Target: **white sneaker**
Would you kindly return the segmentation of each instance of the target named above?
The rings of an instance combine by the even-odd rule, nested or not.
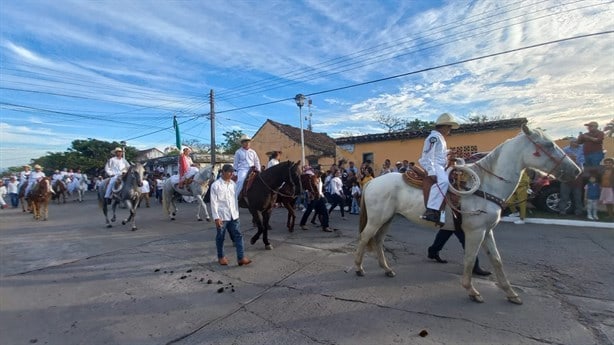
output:
[[[514,224],[516,224],[520,225],[525,224],[525,221],[521,219],[514,221]]]
[[[509,217],[517,217],[521,216],[519,214],[519,212],[516,212],[511,214],[510,213]]]
[[[592,215],[588,215],[587,218],[587,219],[591,220],[595,220],[594,219]]]
[[[598,216],[596,215],[593,216],[594,220],[599,220]]]

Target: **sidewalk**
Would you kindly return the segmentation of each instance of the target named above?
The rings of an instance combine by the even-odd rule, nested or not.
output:
[[[524,218],[525,223],[537,224],[552,225],[557,225],[572,226],[590,228],[599,228],[614,229],[614,223],[610,222],[596,221],[582,220],[564,219],[542,218]],[[501,218],[501,222],[513,222],[520,219],[517,217],[506,216]]]

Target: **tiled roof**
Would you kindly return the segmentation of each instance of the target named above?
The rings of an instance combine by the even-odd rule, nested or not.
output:
[[[324,133],[317,133],[304,129],[303,131],[305,146],[309,147],[313,150],[322,152],[322,155],[329,156],[336,156],[336,147],[335,140]],[[266,121],[268,122],[291,139],[299,143],[301,138],[300,129],[292,126],[279,123],[269,119]]]
[[[427,137],[432,130],[418,130],[416,131],[405,131],[364,135],[338,138],[333,141],[338,145],[360,143],[367,142],[375,142],[399,140],[404,140],[423,137]],[[509,119],[477,123],[461,124],[460,128],[451,131],[454,133],[468,133],[484,131],[489,131],[501,129],[517,128],[520,129],[521,125],[527,123],[527,118],[516,118],[514,119]]]

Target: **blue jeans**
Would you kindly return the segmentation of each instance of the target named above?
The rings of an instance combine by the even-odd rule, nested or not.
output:
[[[11,201],[12,206],[13,208],[17,208],[19,203],[19,197],[17,193],[9,193]]]
[[[598,152],[595,152],[585,155],[585,161],[584,166],[587,167],[592,167],[599,166],[604,157],[604,153],[602,151]]]
[[[237,256],[237,260],[243,259],[244,255],[244,251],[243,238],[241,233],[239,229],[240,222],[239,218],[235,220],[225,221],[224,220],[221,228],[217,228],[216,240],[216,244],[218,259],[224,257],[224,246],[225,232],[228,231],[231,237],[235,241]]]

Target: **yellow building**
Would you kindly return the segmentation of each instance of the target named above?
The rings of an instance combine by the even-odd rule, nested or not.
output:
[[[311,166],[318,165],[327,170],[332,164],[337,163],[341,160],[353,161],[358,165],[364,161],[371,160],[377,174],[386,159],[390,159],[393,165],[397,161],[406,160],[416,162],[420,156],[424,141],[431,130],[417,131],[407,131],[356,136],[333,139],[324,133],[317,133],[304,129],[305,153],[306,159]],[[489,151],[506,140],[519,134],[521,125],[527,122],[526,118],[517,118],[480,123],[462,124],[459,129],[453,130],[451,136],[447,138],[448,148],[456,150],[462,156],[467,157],[473,153]],[[258,153],[262,165],[266,165],[269,159],[268,153],[272,151],[283,151],[279,160],[288,160],[297,161],[301,160],[300,128],[279,123],[268,119],[252,138],[252,148]]]

